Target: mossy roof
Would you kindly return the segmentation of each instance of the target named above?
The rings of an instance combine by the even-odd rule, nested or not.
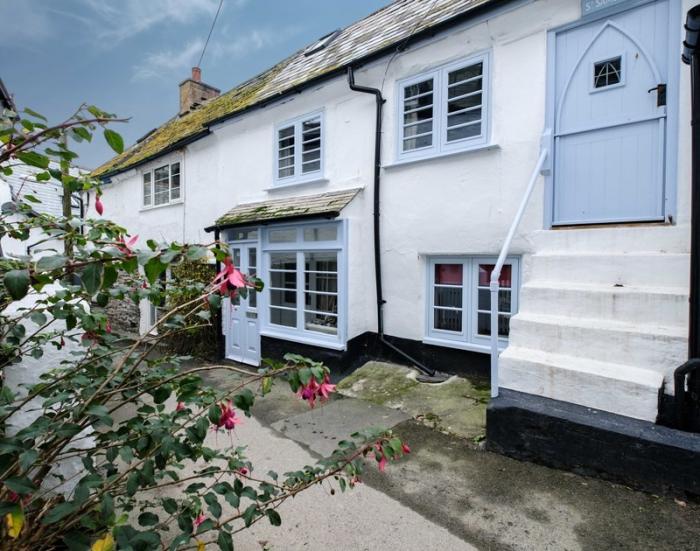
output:
[[[398,0],[344,29],[323,49],[308,56],[303,49],[260,74],[183,116],[175,116],[146,137],[93,171],[94,177],[108,177],[147,161],[205,135],[211,124],[283,94],[305,83],[348,66],[376,53],[403,42],[413,35],[454,18],[477,7],[497,0]]]
[[[216,220],[216,227],[229,227],[254,223],[260,223],[309,217],[335,217],[339,215],[341,210],[346,207],[359,192],[359,188],[313,195],[292,197],[238,205]]]

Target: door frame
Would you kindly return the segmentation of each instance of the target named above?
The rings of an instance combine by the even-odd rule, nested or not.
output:
[[[680,90],[680,76],[681,6],[681,0],[667,0],[669,5],[667,106],[666,119],[666,135],[664,157],[664,224],[675,224],[677,211],[679,115]],[[549,153],[543,172],[544,176],[544,229],[553,229],[554,225],[554,169],[556,165],[554,157],[554,132],[556,113],[555,67],[556,57],[556,40],[557,34],[586,25],[659,1],[660,0],[634,0],[621,5],[616,5],[596,13],[581,17],[577,20],[551,29],[547,32],[545,129],[541,146],[547,148]],[[576,224],[580,227],[601,225],[600,223]],[[625,223],[615,221],[612,225]]]
[[[229,341],[232,328],[231,320],[233,309],[233,305],[230,298],[228,300],[228,318],[224,325],[226,342],[225,347],[225,358],[231,360],[259,367],[262,355],[261,351],[260,314],[261,307],[260,303],[261,293],[257,294],[257,304],[255,308],[256,316],[258,360],[257,362],[246,361],[244,355],[239,359],[234,358],[229,355]],[[241,248],[241,259],[245,250],[247,255],[247,251],[253,246],[256,250],[256,274],[260,274],[261,250],[259,238],[255,239],[230,241],[228,243],[230,249],[237,248]]]

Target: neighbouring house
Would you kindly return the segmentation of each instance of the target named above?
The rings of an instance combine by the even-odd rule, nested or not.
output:
[[[687,360],[691,196],[690,83],[680,55],[684,15],[693,3],[688,0],[399,0],[342,30],[335,31],[225,94],[202,82],[199,68],[181,84],[178,114],[93,173],[101,178],[109,216],[139,235],[168,240],[207,241],[209,232],[230,244],[234,261],[244,272],[255,272],[267,283],[264,292],[224,305],[222,325],[226,358],[258,366],[261,357],[294,349],[342,366],[364,357],[390,352],[429,367],[453,372],[488,371],[489,351],[496,364],[487,440],[491,449],[551,464],[583,468],[650,485],[669,485],[700,493],[700,437],[663,426],[673,422],[674,371]],[[497,321],[491,324],[491,276],[501,251],[508,253],[497,281]],[[143,306],[141,331],[149,330],[152,308]],[[517,215],[532,182],[536,187],[521,219]],[[514,220],[518,222],[509,251],[502,249]]]

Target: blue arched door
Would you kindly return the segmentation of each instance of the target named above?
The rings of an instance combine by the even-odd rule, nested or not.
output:
[[[553,225],[652,221],[660,221],[665,219],[665,169],[668,67],[668,48],[669,6],[668,0],[653,2],[608,18],[557,33],[555,49]]]

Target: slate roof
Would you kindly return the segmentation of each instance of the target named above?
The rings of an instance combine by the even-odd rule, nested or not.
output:
[[[93,176],[106,177],[121,172],[207,135],[209,125],[235,115],[264,102],[283,95],[311,81],[338,74],[348,66],[373,56],[390,54],[398,46],[428,30],[457,18],[487,4],[505,3],[505,0],[398,0],[342,30],[324,49],[307,56],[302,49],[271,68],[185,115],[174,117],[139,142],[93,171]]]
[[[333,218],[338,216],[341,210],[348,205],[361,189],[353,189],[306,196],[299,196],[238,205],[216,220],[215,227],[230,227],[256,223],[277,222],[286,220],[316,217],[322,217]],[[214,228],[207,228],[208,231]]]

